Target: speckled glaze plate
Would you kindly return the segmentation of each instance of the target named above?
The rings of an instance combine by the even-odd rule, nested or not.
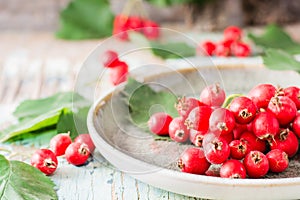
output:
[[[300,199],[300,156],[298,155],[290,161],[290,166],[284,173],[274,174],[269,173],[264,179],[228,179],[198,175],[189,174],[180,172],[176,166],[176,161],[182,151],[190,145],[188,144],[178,144],[174,142],[162,141],[154,140],[152,135],[140,129],[130,121],[130,114],[127,106],[122,97],[122,91],[125,85],[120,85],[104,95],[95,102],[89,113],[88,120],[88,128],[97,148],[106,159],[117,168],[148,184],[173,192],[196,197],[215,199]],[[156,90],[168,90],[177,95],[186,95],[197,96],[204,87],[212,82],[217,81],[225,88],[227,94],[234,93],[244,93],[249,90],[255,85],[259,83],[271,83],[277,85],[284,86],[295,85],[300,86],[300,75],[291,71],[271,71],[259,65],[221,65],[217,67],[211,67],[183,68],[175,70],[168,70],[153,74],[149,73],[144,73],[143,82],[148,84]],[[152,72],[156,70],[149,68],[147,70]]]

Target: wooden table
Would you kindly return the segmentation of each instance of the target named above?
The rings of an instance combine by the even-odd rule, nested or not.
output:
[[[25,32],[21,34],[13,32],[2,32],[0,35],[0,108],[1,112],[0,119],[0,128],[4,128],[15,120],[12,116],[12,112],[18,103],[23,99],[45,97],[59,91],[68,91],[73,89],[76,76],[84,59],[89,53],[99,42],[99,40],[81,41],[72,42],[68,41],[56,40],[51,33],[46,33],[42,32],[38,33]],[[50,177],[55,183],[59,199],[73,200],[114,199],[148,199],[152,200],[159,199],[177,200],[182,199],[195,199],[195,198],[183,196],[156,188],[141,182],[121,172],[112,166],[96,151],[97,157],[99,159],[91,161],[86,166],[76,167],[67,163],[64,158],[59,158],[59,166],[55,174]],[[26,161],[35,148],[14,146],[4,146],[12,150],[13,154],[9,156],[12,158]]]

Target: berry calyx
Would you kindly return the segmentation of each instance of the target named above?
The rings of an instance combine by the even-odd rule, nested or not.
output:
[[[38,169],[42,172],[47,175],[50,175],[54,173],[57,168],[58,164],[57,158],[53,152],[51,150],[47,149],[39,149],[32,155],[31,160],[31,165]]]
[[[216,108],[212,113],[209,120],[209,130],[214,133],[220,135],[228,134],[232,132],[235,126],[235,118],[232,112],[227,109],[223,108]]]
[[[220,164],[227,160],[230,154],[230,149],[228,144],[223,138],[217,137],[216,136],[216,135],[210,133],[204,136],[203,145],[203,147],[206,159],[211,163],[214,164]]]
[[[95,149],[95,147],[94,143],[91,138],[90,135],[91,134],[86,133],[84,134],[79,134],[74,140],[75,143],[83,143],[87,145],[90,153],[93,153]]]
[[[151,116],[148,122],[148,126],[151,132],[157,135],[169,135],[169,125],[173,119],[172,118],[171,116],[166,113],[162,112],[158,112],[160,113],[156,113]]]
[[[75,142],[71,144],[70,144],[66,150],[65,155],[66,159],[69,163],[77,166],[82,165],[87,161],[90,155],[90,152],[88,146],[84,143],[79,143]]]
[[[246,171],[249,177],[254,178],[260,178],[266,175],[269,169],[269,163],[267,158],[262,152],[258,151],[250,151],[245,157],[243,163],[246,169]]]
[[[66,149],[72,142],[71,138],[69,133],[60,133],[62,134],[55,135],[50,141],[50,148],[56,156],[60,156],[65,154],[65,151]]]
[[[173,118],[173,119],[169,125],[169,135],[171,139],[177,142],[181,142],[179,143],[186,142],[189,138],[189,132],[187,128],[184,124],[184,119],[180,117],[176,117],[178,118]]]
[[[218,83],[216,83],[211,85],[210,85],[204,88],[201,93],[200,96],[200,101],[206,105],[208,106],[215,107],[220,107],[223,103],[226,97],[224,89],[222,89]]]
[[[282,172],[287,169],[288,165],[289,165],[289,161],[288,156],[285,152],[279,149],[274,149],[270,151],[266,154],[266,156],[268,159],[269,163],[270,171],[278,173]]]
[[[202,147],[204,136],[207,133],[205,132],[201,132],[191,129],[189,131],[189,138],[192,143],[193,144],[198,147]]]
[[[230,159],[232,160],[228,160],[221,166],[220,173],[220,177],[225,178],[242,179],[246,178],[246,170],[243,164],[238,160]]]
[[[250,148],[251,148],[248,142],[244,140],[234,140],[229,143],[230,151],[230,157],[234,159],[240,160],[244,158],[246,154],[248,154],[250,152]]]
[[[241,97],[237,97],[233,99],[229,106],[229,110],[234,114],[236,122],[240,124],[246,124],[252,121],[254,118],[256,114],[256,107],[252,100],[246,97],[242,96]]]

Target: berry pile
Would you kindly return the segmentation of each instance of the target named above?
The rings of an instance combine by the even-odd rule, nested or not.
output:
[[[35,167],[45,174],[50,176],[57,169],[58,163],[57,157],[65,155],[66,160],[71,164],[78,166],[82,165],[86,162],[93,151],[94,151],[95,147],[91,139],[89,134],[81,134],[75,138],[73,144],[69,133],[62,133],[55,136],[50,140],[49,149],[39,149],[32,155],[31,160],[31,165]]]
[[[201,93],[199,99],[191,97],[181,97],[175,105],[180,117],[172,118],[169,114],[161,112],[153,114],[148,121],[148,127],[152,133],[162,136],[169,136],[172,140],[182,143],[191,143],[195,146],[187,148],[181,155],[178,161],[178,166],[182,172],[228,178],[260,178],[265,176],[269,171],[277,173],[282,172],[288,167],[290,158],[294,157],[298,151],[300,134],[300,88],[296,87],[278,88],[270,84],[260,84],[251,89],[247,96],[238,96],[234,98],[226,108],[222,107],[226,97],[223,89],[217,83],[206,87]]]
[[[251,50],[250,46],[242,41],[242,31],[239,27],[233,26],[228,26],[224,31],[223,35],[224,39],[222,41],[215,43],[211,41],[206,41],[198,45],[197,51],[199,54],[203,54],[203,50],[205,55],[212,56],[212,55],[226,57],[228,56],[245,57],[249,56],[251,54]]]
[[[118,55],[115,51],[109,50],[108,50],[102,55],[101,55],[100,59],[105,68],[109,68],[110,72],[110,80],[113,85],[117,85],[127,80],[128,72],[128,67],[127,63],[119,60]]]
[[[141,33],[146,37],[151,40],[157,39],[159,36],[159,25],[155,22],[151,20],[142,18],[138,16],[129,16],[122,14],[120,14],[116,16],[115,17],[113,25],[113,35],[116,35],[117,38],[123,41],[129,41],[128,32],[126,31],[131,30],[136,31]]]

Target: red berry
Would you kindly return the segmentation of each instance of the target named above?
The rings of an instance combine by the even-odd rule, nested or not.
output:
[[[58,164],[57,158],[53,152],[51,150],[47,149],[39,149],[32,155],[31,160],[31,165],[35,167],[45,174],[48,175],[52,175],[50,174],[54,173],[57,168]]]
[[[184,124],[184,119],[180,117],[177,117],[172,120],[169,126],[169,134],[171,139],[177,142],[186,142],[189,138],[189,132],[187,128]]]
[[[128,16],[122,15],[121,14],[116,16],[115,15],[113,26],[113,35],[116,35],[117,38],[124,41],[128,40],[128,35],[127,30],[129,29],[128,20]]]
[[[283,90],[285,96],[289,97],[293,102],[294,100],[294,104],[295,103],[298,110],[300,109],[300,88],[291,86],[292,87],[288,87]]]
[[[246,141],[249,145],[250,150],[256,150],[261,152],[265,152],[267,147],[266,145],[266,141],[264,140],[260,140],[262,139],[257,138],[255,134],[251,132],[247,131],[245,132],[243,132],[240,138],[241,139],[239,140]]]
[[[65,154],[65,151],[66,149],[72,142],[71,138],[69,133],[60,133],[62,134],[55,135],[50,141],[50,148],[56,156],[60,156]]]
[[[215,51],[215,55],[218,56],[223,57],[227,57],[231,55],[231,46],[233,42],[232,40],[227,40],[229,41],[223,41],[216,44]]]
[[[249,143],[247,141],[243,140],[234,140],[229,143],[230,151],[230,157],[234,159],[240,160],[244,158],[246,154],[248,154],[249,153],[251,148]]]
[[[206,134],[204,137],[203,143],[203,147],[206,159],[211,163],[214,164],[220,164],[226,161],[228,158],[230,154],[230,149],[228,143],[222,138],[218,137],[214,134],[210,133],[211,134]]]
[[[128,29],[134,30],[136,31],[140,31],[140,30],[143,26],[143,20],[138,16],[129,16],[128,19]]]
[[[270,101],[268,105],[268,111],[272,112],[274,114],[278,121],[280,125],[284,126],[289,124],[289,123],[293,121],[297,114],[297,108],[295,104],[289,97],[285,96],[274,96]]]
[[[274,141],[271,141],[270,144],[271,149],[280,149],[286,152],[287,153],[289,158],[293,157],[297,152],[298,150],[299,144],[298,139],[294,133],[288,129],[281,129],[280,133],[274,138]]]
[[[269,163],[267,158],[262,152],[258,151],[250,151],[245,157],[243,163],[246,169],[246,171],[249,177],[254,178],[260,178],[266,175],[269,169]]]
[[[196,146],[198,147],[202,147],[202,142],[203,144],[204,134],[205,136],[206,132],[201,132],[191,129],[189,131],[189,138],[192,143]]]
[[[248,96],[254,103],[257,107],[258,109],[263,108],[267,108],[270,100],[271,100],[271,98],[275,96],[276,92],[276,88],[273,85],[269,84],[260,84],[252,88],[248,94]]]
[[[71,144],[70,144],[66,150],[65,155],[66,159],[70,164],[77,165],[83,165],[88,159],[90,155],[90,152],[88,146],[84,143],[79,143],[75,142]]]
[[[195,147],[190,147],[183,152],[178,161],[178,166],[181,170],[183,172],[195,174],[204,174],[208,169],[210,165],[210,164],[206,159],[203,150],[199,148]]]
[[[185,124],[189,130],[190,129],[191,129],[202,132],[207,132],[209,127],[209,119],[212,112],[212,111],[211,107],[207,106],[199,106],[195,108],[189,113],[189,114],[186,120],[185,119]]]
[[[104,53],[101,58],[102,64],[103,62],[104,67],[111,68],[112,68],[119,65],[119,61],[120,62],[118,58],[118,54],[115,51],[109,50],[105,52]]]
[[[232,132],[233,132],[234,138],[236,140],[240,139],[241,136],[243,132],[248,131],[248,129],[247,124],[241,124],[235,123],[235,126]]]
[[[242,179],[246,178],[246,170],[243,164],[238,160],[230,159],[232,160],[227,160],[221,167],[220,172],[220,176],[223,178],[229,178]]]
[[[166,113],[162,112],[158,112],[160,113],[156,113],[151,116],[148,122],[148,126],[151,132],[158,135],[169,135],[169,124],[171,123],[172,119],[172,117]]]
[[[269,163],[270,171],[278,173],[282,172],[288,167],[289,163],[288,155],[283,151],[279,149],[274,149],[267,153],[266,156],[268,159]]]
[[[212,113],[210,117],[209,123],[209,127],[210,131],[216,134],[221,135],[227,134],[231,133],[235,126],[235,118],[232,112],[227,109],[223,108],[216,108]]]
[[[237,97],[233,99],[229,106],[229,110],[234,114],[236,122],[240,124],[246,124],[252,121],[254,118],[256,114],[256,107],[252,100],[246,97],[240,96],[242,97]]]
[[[298,112],[298,114],[294,120],[292,124],[292,128],[294,132],[298,137],[299,139],[300,137],[300,115]]]
[[[216,46],[213,42],[209,41],[206,41],[204,42],[198,46],[197,51],[198,52],[200,53],[198,54],[203,54],[204,51],[205,55],[211,56],[213,55],[216,48]]]
[[[153,40],[157,39],[160,35],[159,26],[156,22],[149,20],[145,20],[143,23],[143,33],[148,39]]]
[[[235,26],[228,26],[224,31],[224,39],[227,40],[239,41],[242,37],[242,31],[239,27]]]
[[[124,62],[120,61],[118,66],[116,66],[110,69],[110,79],[113,84],[113,85],[117,85],[121,83],[126,81],[127,80],[128,72],[128,65]]]
[[[74,142],[79,143],[83,143],[87,145],[90,153],[93,153],[95,149],[95,146],[89,134],[87,133],[85,134],[79,134],[74,140]]]
[[[184,118],[185,119],[187,118],[191,110],[195,108],[196,107],[204,105],[206,105],[195,98],[189,97],[181,97],[183,98],[179,98],[175,106],[180,116]]]
[[[218,136],[223,139],[229,144],[233,139],[233,133],[231,132],[228,134]]]
[[[217,83],[210,85],[204,88],[201,93],[200,96],[200,101],[206,105],[214,107],[220,107],[223,103],[226,97],[225,92],[220,86],[218,83]]]
[[[241,42],[236,42],[233,46],[232,51],[235,56],[240,57],[247,57],[251,54],[251,50],[249,46],[250,45]]]
[[[266,112],[261,112],[260,114],[259,112],[253,121],[253,132],[258,138],[263,139],[271,140],[276,136],[279,131],[279,125],[278,121],[272,113]]]

